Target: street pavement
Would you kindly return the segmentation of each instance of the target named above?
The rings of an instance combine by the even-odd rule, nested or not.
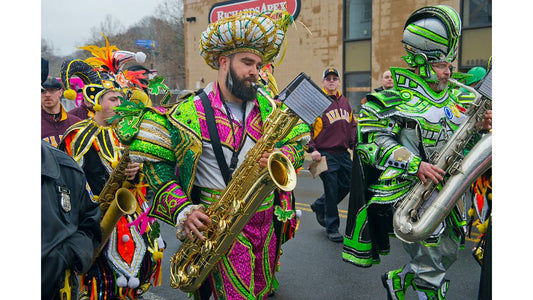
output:
[[[380,277],[384,272],[402,267],[408,260],[408,256],[404,251],[400,241],[395,238],[391,238],[391,253],[381,257],[381,263],[368,268],[357,267],[342,260],[342,243],[334,243],[327,239],[324,228],[317,223],[315,216],[309,206],[314,200],[322,194],[322,183],[319,178],[313,179],[305,169],[298,176],[298,183],[294,192],[296,199],[296,208],[302,212],[299,228],[294,238],[286,243],[283,247],[283,254],[280,260],[280,270],[277,275],[280,285],[274,296],[267,298],[272,300],[345,299],[359,299],[364,300],[387,299],[385,290],[382,285]],[[465,249],[459,251],[459,256],[448,272],[446,277],[451,280],[447,299],[458,300],[477,299],[480,272],[480,268],[471,255],[471,250],[474,246],[474,240],[468,238]],[[187,294],[179,290],[173,289],[169,286],[169,260],[176,251],[178,246],[175,236],[175,229],[163,223],[161,229],[163,237],[168,245],[164,253],[163,264],[163,278],[162,285],[158,287],[153,287],[143,295],[143,299],[157,300],[174,299],[188,299]],[[341,220],[340,231],[344,233],[348,203],[347,197],[339,205]],[[416,299],[414,291],[410,287],[405,299]]]

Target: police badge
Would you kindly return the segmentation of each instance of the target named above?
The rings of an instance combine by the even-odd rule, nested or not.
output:
[[[66,212],[70,212],[71,208],[72,208],[70,198],[70,190],[64,187],[59,186],[58,189],[61,194],[60,204],[61,204],[62,209]]]

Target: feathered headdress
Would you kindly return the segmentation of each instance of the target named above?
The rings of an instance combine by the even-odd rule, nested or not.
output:
[[[126,95],[128,91],[139,90],[145,93],[148,84],[147,75],[151,72],[147,69],[138,65],[128,68],[124,68],[127,62],[134,60],[138,63],[143,63],[147,56],[142,52],[132,53],[134,52],[120,50],[114,45],[110,45],[106,36],[104,35],[106,44],[103,48],[95,45],[90,45],[78,48],[89,51],[94,56],[84,60],[77,59],[64,61],[61,67],[61,78],[65,87],[65,98],[72,100],[76,98],[76,92],[68,86],[69,79],[73,76],[78,76],[84,82],[83,93],[84,98],[93,105],[93,109],[96,111],[102,110],[98,99],[109,90],[114,90],[122,92]]]

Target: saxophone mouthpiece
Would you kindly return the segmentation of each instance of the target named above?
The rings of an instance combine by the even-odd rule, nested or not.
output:
[[[271,100],[271,97],[261,88],[262,86],[261,84],[254,82],[250,82],[251,86],[251,87],[255,89],[257,93],[259,93],[264,97],[270,100]]]

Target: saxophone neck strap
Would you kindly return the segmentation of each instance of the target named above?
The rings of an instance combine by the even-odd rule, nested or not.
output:
[[[223,153],[221,144],[220,139],[216,125],[214,113],[212,109],[211,104],[205,91],[198,94],[202,102],[205,112],[206,120],[213,150],[215,155],[221,172],[225,183],[228,184],[231,178],[231,172],[227,164]]]

